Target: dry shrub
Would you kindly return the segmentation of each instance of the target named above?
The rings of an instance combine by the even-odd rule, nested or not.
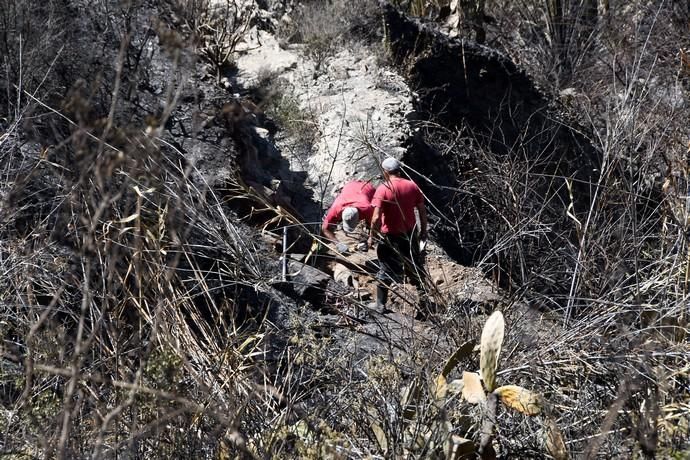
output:
[[[309,110],[302,107],[299,98],[291,84],[279,76],[269,72],[269,73],[259,73],[257,87],[257,101],[262,110],[285,131],[285,137],[298,144],[298,148],[309,151],[317,140],[318,130],[316,115]]]
[[[83,71],[83,76],[88,73],[88,58],[98,52],[81,48],[82,43],[78,40],[71,25],[74,21],[75,5],[60,5],[56,2],[7,0],[0,11],[0,48],[2,56],[2,71],[0,81],[0,105],[6,109],[0,116],[7,121],[15,121],[20,118],[22,110],[26,110],[28,102],[24,91],[43,96],[53,96],[55,92],[64,91],[72,82],[67,83],[63,79],[63,72],[72,70]],[[94,27],[93,16],[83,15],[78,20],[80,26],[88,31]],[[103,6],[100,2],[94,2],[92,11],[95,17]],[[74,57],[77,52],[83,53],[81,62]]]
[[[687,371],[680,361],[687,355],[688,207],[682,191],[687,189],[687,105],[681,102],[686,94],[682,81],[676,80],[678,60],[673,70],[662,57],[672,55],[672,48],[688,39],[679,35],[670,10],[663,8],[622,9],[607,19],[621,25],[590,38],[591,29],[569,30],[567,39],[554,49],[528,46],[545,38],[544,12],[536,1],[519,3],[530,8],[520,13],[514,3],[490,9],[503,26],[487,36],[489,42],[506,49],[514,60],[534,74],[544,90],[562,102],[544,123],[535,112],[520,120],[520,106],[505,117],[492,111],[483,124],[477,123],[473,112],[440,112],[452,104],[441,89],[427,85],[419,94],[436,94],[439,110],[419,125],[423,141],[409,158],[437,209],[431,226],[453,257],[480,265],[511,292],[512,302],[527,301],[530,307],[511,320],[525,328],[521,340],[508,333],[504,350],[516,346],[509,375],[519,376],[521,386],[543,392],[555,407],[568,408],[554,415],[572,453],[588,452],[593,456],[630,458],[635,455],[684,455],[689,445],[678,437],[687,430],[688,410],[677,409],[688,402]],[[538,424],[507,416],[506,437],[496,437],[501,451],[520,458],[538,450],[540,439]],[[558,134],[565,126],[583,136],[570,145],[577,153],[575,161],[558,150]],[[444,72],[432,59],[442,54],[440,40],[418,54],[428,70]],[[448,317],[449,329],[468,327],[460,308],[453,308]],[[519,73],[513,73],[511,95],[520,92]],[[470,62],[470,46],[457,47],[458,54]],[[535,13],[531,20],[507,27],[517,17]],[[508,29],[523,41],[502,42]],[[633,30],[621,22],[637,14]],[[593,173],[590,180],[571,172],[578,170]],[[550,435],[554,450],[561,441]],[[558,93],[571,83],[577,89]],[[617,44],[605,41],[618,33]],[[660,388],[674,388],[661,397]],[[631,47],[617,48],[625,40]],[[478,69],[466,66],[468,75]],[[556,119],[562,127],[549,126]],[[598,152],[594,162],[588,153]]]
[[[200,58],[210,64],[213,74],[219,83],[222,77],[235,67],[234,60],[234,54],[238,44],[245,36],[253,23],[258,6],[253,2],[244,3],[230,0],[219,1],[203,0],[169,0],[169,2],[191,36],[190,38],[197,44],[197,52]]]
[[[445,445],[459,450],[480,431],[478,409],[452,396],[440,402],[435,390],[441,369],[450,389],[463,369],[478,369],[480,357],[467,351],[455,356],[439,342],[446,337],[452,346],[477,338],[485,315],[450,309],[431,339],[412,334],[402,343],[351,327],[336,327],[302,302],[303,309],[270,287],[278,272],[273,254],[250,229],[239,223],[225,200],[206,184],[177,148],[158,136],[172,107],[166,107],[151,127],[119,112],[90,83],[75,87],[63,107],[24,97],[10,111],[34,116],[37,133],[51,132],[57,142],[44,144],[29,140],[21,127],[28,119],[13,115],[0,138],[3,201],[0,210],[0,317],[1,331],[0,392],[2,451],[20,455],[64,458],[128,456],[145,458],[284,457],[312,458],[389,456],[446,457]],[[572,291],[572,318],[567,327],[519,304],[521,290],[505,304],[506,332],[496,379],[543,393],[556,409],[552,415],[571,452],[629,458],[641,452],[662,457],[681,455],[688,450],[688,399],[686,302],[687,258],[681,192],[687,190],[686,173],[679,167],[668,177],[667,198],[659,207],[652,161],[659,147],[641,142],[646,132],[640,125],[622,123],[630,112],[643,113],[649,98],[630,98],[610,112],[605,124],[615,136],[601,138],[609,159],[590,210],[569,209],[577,187],[561,177],[527,174],[539,165],[539,158],[495,157],[467,133],[442,131],[454,162],[470,161],[467,148],[476,149],[484,177],[473,178],[472,189],[485,203],[475,217],[496,214],[501,225],[485,229],[497,238],[486,245],[521,271],[525,254],[537,254],[534,245],[546,238],[545,215],[533,180],[563,181],[558,194],[562,220],[580,237],[568,247],[543,254],[543,270],[524,277],[526,290],[574,276],[576,270],[560,271],[555,259],[578,269]],[[543,456],[543,436],[562,453],[562,437],[548,424],[510,412],[503,414],[494,445],[504,457]],[[637,267],[611,283],[610,269],[619,262]],[[550,292],[540,297],[548,306],[564,302]],[[349,302],[340,295],[332,295],[334,306]],[[631,160],[632,151],[646,154]],[[103,79],[113,88],[118,80]],[[580,250],[579,266],[572,264]]]
[[[23,86],[18,89],[8,129],[0,139],[0,157],[3,172],[1,237],[3,276],[0,303],[1,338],[2,452],[57,458],[109,457],[124,452],[140,458],[211,457],[218,453],[220,439],[227,439],[235,452],[246,448],[237,426],[237,415],[246,410],[237,401],[255,397],[256,389],[244,376],[254,368],[256,356],[263,356],[263,338],[255,325],[268,315],[271,295],[257,287],[274,268],[256,255],[258,242],[248,242],[244,229],[228,221],[228,212],[179,150],[155,134],[173,109],[166,107],[151,127],[130,114],[126,124],[121,108],[127,106],[117,88],[127,87],[123,77],[110,82],[112,99],[104,101],[96,83],[76,82],[62,105],[52,105],[57,95],[39,99],[55,82],[38,91],[28,72],[31,54],[24,55]],[[138,50],[124,46],[116,61],[127,67]],[[53,20],[34,11],[34,21]],[[68,67],[84,78],[98,72],[79,74],[80,66]],[[113,14],[113,25],[123,17]],[[62,78],[77,78],[71,72]]]
[[[267,301],[248,287],[266,274],[240,235],[242,231],[226,221],[220,202],[209,202],[190,176],[191,170],[179,169],[184,160],[173,151],[162,152],[156,141],[136,129],[113,127],[105,139],[91,134],[100,130],[85,126],[57,149],[24,151],[33,171],[24,181],[13,180],[12,199],[4,208],[3,241],[11,258],[3,258],[8,276],[3,279],[3,360],[13,363],[12,371],[3,375],[3,385],[13,396],[4,403],[16,409],[5,439],[12,440],[5,448],[33,455],[43,452],[60,457],[112,455],[124,449],[142,456],[206,456],[215,451],[218,431],[233,433],[238,393],[252,388],[239,377],[252,367],[249,360],[262,341],[255,331],[238,329]],[[4,168],[10,178],[23,176],[21,155],[14,144],[5,146]],[[44,195],[29,192],[40,185],[59,184],[51,201],[42,202]],[[72,168],[60,165],[58,158],[67,154],[76,155]],[[20,232],[13,224],[29,210]],[[236,381],[231,388],[219,391],[230,377]],[[189,440],[188,427],[200,433]],[[35,418],[36,411],[43,411],[51,416]]]
[[[368,43],[373,43],[380,38],[380,12],[377,3],[371,0],[359,0],[352,2],[341,0],[310,0],[297,3],[291,12],[289,22],[281,22],[277,33],[280,38],[288,43],[302,43],[304,55],[314,63],[316,72],[321,72],[328,59],[335,55],[339,48],[351,41],[364,41]]]

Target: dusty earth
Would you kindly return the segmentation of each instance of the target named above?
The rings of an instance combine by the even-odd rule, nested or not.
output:
[[[496,287],[489,281],[479,269],[460,265],[451,260],[438,246],[431,242],[426,247],[425,267],[434,290],[426,294],[430,299],[446,304],[455,299],[463,299],[480,304],[497,303],[501,297]],[[376,270],[376,249],[370,248],[365,252],[356,250],[355,245],[363,239],[366,233],[358,230],[358,234],[349,235],[340,230],[335,233],[340,240],[348,243],[350,250],[343,263],[335,262],[330,264],[336,280],[355,289],[352,294],[363,301],[372,299],[375,291],[375,282],[371,275]],[[415,288],[408,284],[402,284],[399,289],[393,289],[391,300],[393,310],[414,316],[414,307],[418,302],[418,295]]]

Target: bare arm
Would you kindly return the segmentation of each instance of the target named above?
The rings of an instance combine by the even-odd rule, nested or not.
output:
[[[418,206],[417,204],[417,209],[419,214],[420,224],[420,239],[423,241],[428,238],[427,227],[428,223],[427,222],[427,214],[424,202],[422,201]]]
[[[370,231],[369,235],[368,244],[371,247],[373,244],[373,239],[374,235],[379,229],[381,221],[380,211],[380,207],[375,207],[373,213],[371,221]]]
[[[330,226],[327,221],[322,224],[322,233],[323,235],[334,243],[338,243],[338,239],[334,233],[330,228]]]
[[[337,245],[338,240],[332,229],[335,229],[337,224],[340,220],[340,216],[338,212],[335,203],[329,209],[324,219],[321,227],[322,233],[324,236]]]

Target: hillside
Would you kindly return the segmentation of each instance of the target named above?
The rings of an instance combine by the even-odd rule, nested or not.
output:
[[[0,458],[439,458],[690,458],[689,221],[690,95],[690,4],[683,0],[640,2],[585,1],[255,0],[5,0],[0,15]],[[419,292],[405,280],[395,285],[385,311],[370,306],[376,291],[377,249],[355,250],[364,233],[335,232],[350,248],[345,255],[321,234],[321,220],[344,184],[354,179],[382,183],[381,161],[389,155],[402,161],[404,174],[421,186],[430,219],[424,290]]]

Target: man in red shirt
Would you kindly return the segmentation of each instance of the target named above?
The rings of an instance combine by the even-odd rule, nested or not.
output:
[[[363,219],[370,225],[372,220],[373,212],[373,208],[371,202],[375,192],[374,188],[369,182],[359,181],[353,181],[348,183],[344,186],[327,213],[322,225],[322,233],[330,240],[336,244],[339,252],[347,252],[348,248],[345,243],[339,242],[333,231],[338,222],[342,222],[343,230],[348,233],[354,232],[359,221]]]
[[[377,275],[378,283],[375,308],[382,311],[385,307],[388,294],[388,286],[391,281],[400,282],[403,274],[407,274],[420,293],[421,300],[423,284],[423,258],[419,242],[427,240],[427,215],[422,192],[414,182],[401,177],[401,164],[396,158],[388,157],[381,164],[385,181],[377,188],[372,201],[374,209],[370,228],[369,247],[373,244],[374,233],[379,230],[383,237],[378,246],[377,251],[380,269]],[[415,214],[415,208],[419,216],[419,226]]]

